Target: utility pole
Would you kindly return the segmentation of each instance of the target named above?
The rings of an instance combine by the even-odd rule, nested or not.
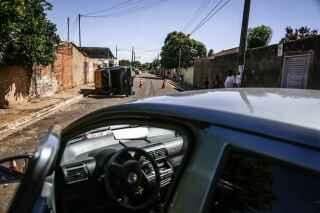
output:
[[[245,56],[246,50],[247,36],[248,26],[250,11],[251,0],[245,0],[243,13],[243,17],[242,24],[240,42],[239,49],[238,68],[240,73],[241,79],[241,86],[243,85],[243,81],[242,80],[244,75],[243,74],[245,70]]]
[[[78,14],[78,18],[79,24],[78,22],[79,26],[79,47],[83,46],[82,45],[81,40],[81,14]]]
[[[118,49],[116,44],[116,59],[118,59]]]
[[[133,62],[137,61],[136,60],[136,57],[135,48],[133,51]]]
[[[67,40],[69,44],[70,41],[70,19],[68,16],[67,21]]]
[[[178,70],[180,76],[181,64],[181,51],[182,51],[180,46],[179,50],[179,54],[178,63]]]
[[[131,56],[131,67],[133,67],[133,63],[134,57],[133,59],[134,55],[133,57],[134,51],[134,47],[132,45]]]

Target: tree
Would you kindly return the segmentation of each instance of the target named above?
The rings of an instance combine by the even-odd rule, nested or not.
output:
[[[54,61],[55,53],[55,48],[60,41],[59,37],[56,32],[57,30],[55,25],[47,19],[46,12],[52,9],[52,5],[45,0],[0,0],[0,7],[0,65],[20,65],[31,69],[33,65],[48,65]]]
[[[303,27],[293,29],[291,26],[287,26],[285,30],[285,37],[281,39],[282,40],[279,42],[283,42],[294,41],[300,39],[308,38],[309,37],[313,37],[319,35],[318,30],[314,29],[311,30],[311,28],[307,26],[301,26]]]
[[[270,27],[263,25],[249,29],[249,31],[247,40],[248,44],[248,48],[253,48],[266,46],[270,43],[272,36],[272,30]]]
[[[140,67],[141,66],[141,62],[139,61],[135,61],[131,64],[135,67]]]
[[[150,69],[155,69],[159,68],[161,64],[160,65],[160,60],[157,58],[153,60],[150,65]]]
[[[213,49],[210,49],[208,53],[208,57],[210,57],[214,55],[214,53]]]
[[[126,60],[122,59],[124,60],[119,60],[119,65],[122,66],[130,66],[131,62],[128,60]]]
[[[202,57],[206,56],[207,51],[205,45],[202,43],[193,39],[189,38],[189,36],[181,32],[174,31],[168,34],[164,42],[161,52],[161,65],[165,68],[171,69],[172,68],[177,68],[179,65],[179,56],[181,50],[181,67],[188,67],[192,66],[194,59],[198,57]]]

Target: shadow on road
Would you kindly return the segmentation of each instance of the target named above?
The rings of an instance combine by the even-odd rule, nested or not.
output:
[[[85,97],[87,97],[97,99],[104,99],[121,98],[126,98],[126,96],[124,95],[111,95],[108,93],[97,93],[97,91],[93,89],[82,89],[78,92],[81,94]]]
[[[100,94],[102,95],[96,94],[90,94],[92,95],[87,95],[87,97],[97,99],[106,99],[121,98],[128,98],[124,95],[106,95]]]
[[[137,78],[151,79],[158,80],[162,79],[160,77],[152,76],[140,76]]]

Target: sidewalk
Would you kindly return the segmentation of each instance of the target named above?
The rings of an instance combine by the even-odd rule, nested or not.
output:
[[[80,89],[86,88],[92,88],[94,85],[83,85],[78,87],[77,87],[61,92],[49,97],[36,98],[32,98],[29,102],[23,104],[17,105],[13,105],[8,109],[0,109],[0,140],[19,130],[45,117],[66,106],[79,101],[83,96],[79,93]]]

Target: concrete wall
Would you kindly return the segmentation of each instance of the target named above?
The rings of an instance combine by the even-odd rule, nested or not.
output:
[[[183,76],[184,83],[184,87],[189,88],[193,88],[194,84],[194,67],[188,67],[190,68],[185,68],[181,69],[181,72]]]
[[[194,69],[194,88],[202,89],[206,88],[206,86],[205,82],[208,81],[209,83],[209,88],[213,88],[213,83],[215,79],[219,79],[221,83],[219,84],[223,84],[224,80],[226,77],[228,70],[237,70],[237,54],[228,54],[230,55],[220,56],[213,59],[202,59],[195,62]]]
[[[281,77],[282,65],[283,57],[277,55],[278,45],[273,45],[263,48],[258,48],[251,50],[247,52],[246,61],[246,70],[243,81],[246,87],[281,87]]]
[[[282,72],[283,56],[277,56],[278,46],[277,44],[266,47],[252,49],[247,51],[246,58],[246,69],[243,81],[245,87],[281,87],[281,82]],[[205,82],[209,80],[209,86],[211,89],[216,76],[222,81],[224,81],[228,70],[238,71],[238,54],[236,53],[229,54],[218,56],[212,59],[202,59],[195,62],[194,69],[194,88],[205,88]],[[313,61],[309,72],[308,87],[310,89],[320,89],[320,36],[315,37],[286,43],[285,42],[283,50],[285,55],[293,55],[306,53],[312,51],[313,53]]]

